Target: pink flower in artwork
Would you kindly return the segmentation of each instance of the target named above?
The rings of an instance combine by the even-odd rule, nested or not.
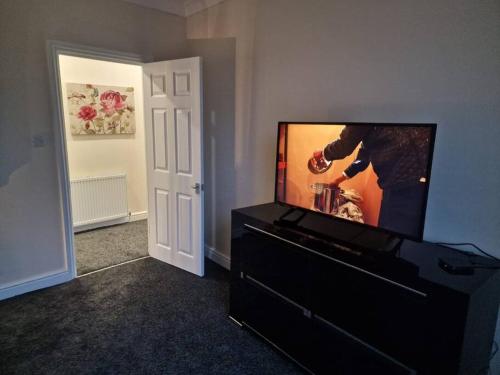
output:
[[[100,99],[102,108],[106,115],[113,115],[116,111],[121,110],[127,107],[126,103],[124,101],[126,98],[126,96],[123,96],[118,92],[112,90],[108,90],[101,94]]]
[[[97,113],[97,111],[91,106],[87,105],[81,107],[79,112],[78,115],[79,118],[84,120],[87,121],[91,121],[96,117]]]

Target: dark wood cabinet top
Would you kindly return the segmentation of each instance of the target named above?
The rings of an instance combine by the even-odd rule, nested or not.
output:
[[[427,242],[419,242],[403,239],[396,252],[377,250],[389,235],[370,228],[343,220],[338,220],[308,212],[295,229],[274,224],[289,208],[275,203],[270,203],[233,210],[233,237],[239,235],[237,228],[246,225],[251,229],[260,230],[276,236],[277,240],[287,241],[305,249],[311,250],[322,256],[331,258],[395,281],[426,293],[439,291],[440,287],[462,294],[471,295],[487,283],[500,281],[498,270],[493,269],[475,268],[473,275],[457,275],[446,272],[439,265],[439,258],[454,259],[467,265],[471,260],[476,264],[492,265],[491,259],[475,255],[471,256],[450,248]]]

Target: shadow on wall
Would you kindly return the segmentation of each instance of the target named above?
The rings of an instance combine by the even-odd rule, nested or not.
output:
[[[36,136],[32,142],[28,127],[11,128],[1,126],[2,130],[0,133],[0,187],[8,185],[10,176],[16,170],[29,162],[32,156],[31,149],[32,145],[34,146],[39,142],[41,148],[45,142],[44,140],[49,138],[49,134]],[[0,119],[0,124],[10,122],[8,113],[4,118]],[[19,115],[16,115],[15,121],[19,121]],[[40,142],[36,140],[40,138]]]
[[[235,38],[225,38],[223,39],[201,39],[188,41],[188,51],[191,56],[201,56],[203,69],[204,157],[205,214],[205,244],[225,255],[229,255],[230,243],[230,211],[236,206],[235,185],[235,89]]]
[[[334,161],[332,166],[325,174],[315,175],[308,170],[307,161],[315,150],[323,149],[329,143],[338,138],[344,126],[318,125],[305,124],[288,126],[287,180],[286,191],[287,202],[294,205],[307,208],[313,208],[314,194],[309,186],[316,183],[329,183],[335,180],[353,162],[358,151],[359,146],[345,159]],[[382,192],[377,183],[377,177],[370,165],[368,169],[343,183],[339,186],[344,189],[355,189],[363,198],[363,202],[360,206],[364,215],[364,221],[368,224],[377,226],[378,222]]]
[[[0,89],[0,101],[2,104],[2,109],[0,112],[0,187],[5,186],[9,183],[10,175],[19,168],[28,163],[32,158],[32,147],[43,147],[50,137],[51,133],[47,131],[46,133],[35,135],[32,141],[32,133],[30,125],[31,121],[36,121],[33,111],[19,108],[19,103],[30,106],[30,98],[26,99],[26,92],[20,89],[14,90]],[[15,63],[17,59],[21,59],[22,51],[11,46],[7,43],[4,48],[9,51],[9,58],[1,59],[0,66],[0,71],[5,72],[9,71],[9,74],[2,73],[2,86],[6,88],[11,87],[17,87],[26,79],[22,64]],[[17,126],[9,126],[15,124]]]

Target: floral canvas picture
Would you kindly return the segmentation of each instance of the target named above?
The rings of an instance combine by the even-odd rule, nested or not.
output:
[[[134,91],[133,87],[123,87],[105,86],[89,84],[71,83],[67,83],[67,95],[71,134],[76,135],[96,135],[119,134],[135,134],[135,120]]]

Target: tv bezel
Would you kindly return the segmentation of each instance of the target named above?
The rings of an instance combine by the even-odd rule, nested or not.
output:
[[[432,167],[437,125],[436,123],[390,123],[386,122],[382,123],[370,122],[335,122],[331,121],[327,122],[295,121],[279,121],[277,128],[277,137],[275,173],[274,203],[286,207],[299,209],[320,216],[327,217],[332,220],[350,223],[357,226],[372,229],[376,231],[402,238],[413,240],[418,242],[422,242],[423,238],[427,208],[429,189],[431,179]],[[418,236],[414,236],[407,234],[394,231],[365,223],[361,223],[351,220],[342,218],[288,203],[278,200],[278,173],[280,134],[279,135],[281,124],[292,125],[344,125],[364,126],[368,125],[375,126],[400,126],[423,127],[430,128],[431,132],[431,136],[429,144],[429,152],[427,164],[427,178],[425,191],[421,209],[422,215],[419,225],[418,232]],[[287,153],[287,140],[285,136],[285,156]]]

